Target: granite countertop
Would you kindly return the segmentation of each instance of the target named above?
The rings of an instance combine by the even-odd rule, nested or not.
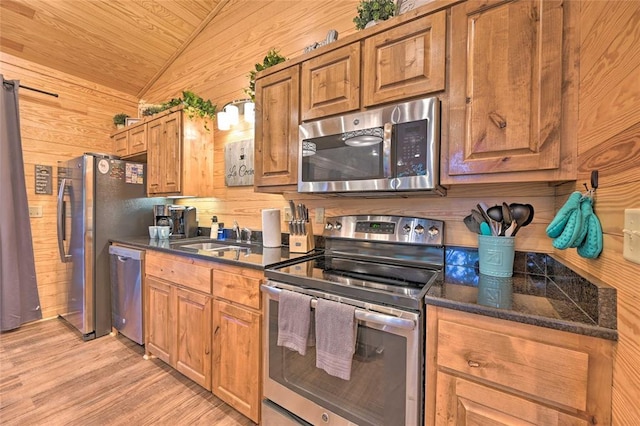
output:
[[[447,253],[447,261],[442,277],[428,289],[425,299],[427,305],[433,305],[544,327],[617,341],[616,318],[616,304],[615,289],[606,286],[602,287],[585,280],[547,255],[521,253],[517,254],[514,276],[505,278],[480,274],[473,261],[474,252],[462,254],[464,261],[459,261],[461,253]]]
[[[147,237],[125,237],[112,239],[111,242],[140,248],[145,250],[150,249],[176,255],[188,256],[195,258],[263,270],[267,266],[280,263],[307,256],[314,253],[291,253],[288,246],[272,248],[264,247],[260,244],[237,243],[234,239],[225,239],[213,240],[207,237],[197,237],[185,239],[151,239]],[[240,250],[219,251],[201,250],[182,246],[200,242],[209,242],[224,246],[240,246]]]
[[[616,293],[614,288],[594,284],[582,278],[547,255],[532,253],[516,253],[513,276],[506,278],[489,276],[480,274],[477,267],[477,250],[448,248],[443,274],[428,289],[425,298],[427,304],[523,323],[617,341],[616,306]],[[170,240],[150,239],[146,237],[127,237],[110,240],[115,243],[174,254],[262,270],[272,266],[316,254],[319,250],[303,253],[291,253],[288,246],[266,248],[259,244],[238,243],[233,239],[212,240],[206,237]],[[221,245],[241,246],[242,250],[210,251],[184,247],[182,246],[200,242],[211,242]]]

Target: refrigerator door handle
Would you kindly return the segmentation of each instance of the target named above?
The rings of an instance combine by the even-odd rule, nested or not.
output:
[[[65,251],[63,242],[65,234],[65,207],[65,203],[63,199],[66,186],[67,186],[67,179],[63,178],[60,185],[57,202],[57,230],[58,246],[59,250],[60,258],[63,263],[71,262],[71,255],[65,253]]]

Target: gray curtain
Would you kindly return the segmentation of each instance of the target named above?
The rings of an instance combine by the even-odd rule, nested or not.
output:
[[[0,330],[4,331],[18,328],[21,324],[42,318],[37,286],[31,229],[28,208],[20,130],[18,100],[19,80],[9,81],[2,76],[2,92],[0,98],[0,204],[1,208],[0,221]]]

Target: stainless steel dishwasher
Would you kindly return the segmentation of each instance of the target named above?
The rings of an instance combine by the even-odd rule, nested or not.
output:
[[[144,251],[118,246],[111,245],[109,249],[110,259],[112,326],[125,336],[139,344],[144,344],[143,325],[142,282],[142,265],[144,258]]]

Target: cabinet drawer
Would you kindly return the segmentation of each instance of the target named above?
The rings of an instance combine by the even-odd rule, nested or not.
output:
[[[584,411],[587,403],[587,388],[589,361],[590,354],[503,333],[494,332],[445,320],[439,320],[437,331],[438,346],[437,353],[437,365],[531,395],[543,400]]]
[[[241,273],[242,269],[237,272],[215,268],[213,275],[213,292],[214,296],[244,305],[251,308],[259,310],[261,306],[260,290],[259,289],[262,279],[254,274],[246,275]]]
[[[211,284],[212,268],[196,261],[185,257],[176,257],[159,253],[147,251],[145,273],[182,286],[208,294],[211,294]]]

